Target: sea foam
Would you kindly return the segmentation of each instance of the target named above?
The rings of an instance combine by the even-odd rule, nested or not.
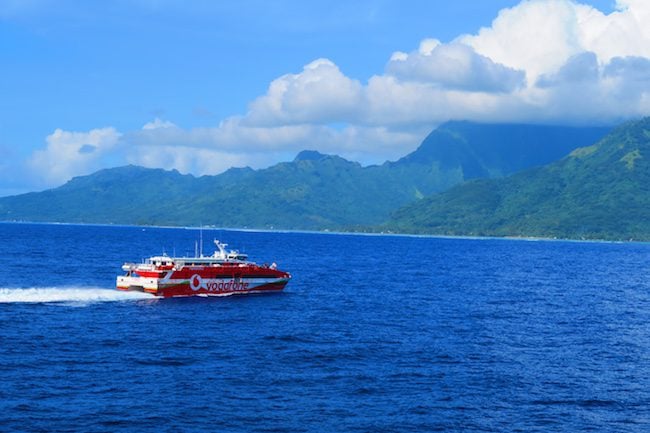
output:
[[[108,302],[151,299],[155,299],[155,296],[148,293],[133,291],[119,291],[115,289],[71,287],[35,287],[33,288],[0,288],[0,303],[80,303],[82,304],[100,302]]]

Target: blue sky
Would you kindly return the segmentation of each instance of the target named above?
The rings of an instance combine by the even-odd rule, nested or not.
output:
[[[0,195],[49,188],[98,169],[130,163],[198,174],[216,174],[232,166],[264,167],[291,158],[302,148],[334,153],[369,164],[396,158],[412,151],[432,128],[449,119],[585,124],[609,124],[650,113],[650,35],[649,8],[645,0],[591,1],[548,0],[518,1],[307,1],[108,1],[0,0],[0,150],[6,156],[0,164]]]

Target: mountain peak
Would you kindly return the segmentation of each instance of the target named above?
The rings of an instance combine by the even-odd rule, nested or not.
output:
[[[544,165],[565,156],[578,147],[592,145],[612,129],[605,127],[578,127],[547,125],[507,124],[485,124],[466,121],[450,121],[441,125],[429,134],[417,150],[397,161],[404,163],[430,164],[435,162],[446,168],[459,168],[462,172],[465,180],[480,177],[487,177],[508,175],[528,167]]]
[[[300,161],[318,161],[328,157],[326,155],[314,150],[304,150],[300,152],[299,152],[295,158],[294,160],[295,162]]]

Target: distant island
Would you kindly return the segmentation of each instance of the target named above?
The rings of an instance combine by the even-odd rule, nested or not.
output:
[[[396,161],[366,167],[334,155],[325,155],[313,150],[301,151],[293,161],[281,163],[265,169],[233,168],[219,175],[195,177],[177,172],[131,166],[102,170],[93,174],[74,178],[64,185],[47,191],[0,198],[0,220],[23,221],[187,226],[209,225],[228,228],[280,229],[412,233],[443,235],[554,237],[581,239],[650,240],[650,190],[649,175],[650,118],[623,124],[617,128],[506,124],[483,124],[459,121],[445,123],[434,130],[415,151]]]

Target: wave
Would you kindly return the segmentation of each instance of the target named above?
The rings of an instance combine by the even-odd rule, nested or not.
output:
[[[149,299],[155,299],[154,295],[147,293],[132,291],[120,291],[115,289],[95,288],[69,287],[35,287],[33,288],[0,288],[0,303],[87,303],[106,302],[125,301]]]

